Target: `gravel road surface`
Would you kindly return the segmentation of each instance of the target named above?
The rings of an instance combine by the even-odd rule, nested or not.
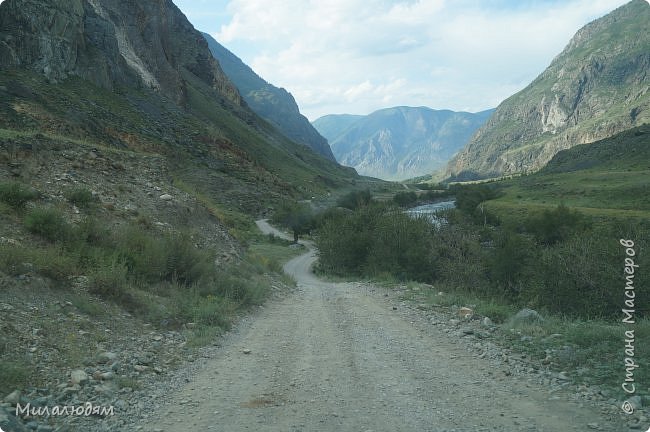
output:
[[[382,290],[356,283],[333,283],[321,281],[309,271],[316,258],[314,246],[305,241],[308,251],[285,264],[285,271],[298,280],[298,289],[281,299],[269,302],[253,320],[235,330],[224,342],[223,349],[163,406],[142,429],[146,431],[184,432],[199,431],[422,431],[440,432],[463,431],[545,431],[564,432],[589,430],[588,423],[600,422],[599,430],[617,431],[601,419],[597,410],[577,403],[550,398],[548,390],[528,380],[507,375],[506,371],[472,354],[448,334],[425,322],[410,319],[385,297]],[[277,232],[263,220],[257,224],[265,232]]]

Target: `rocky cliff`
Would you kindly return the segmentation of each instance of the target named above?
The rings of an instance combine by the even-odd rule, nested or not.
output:
[[[467,141],[476,130],[482,125],[492,112],[491,110],[475,114],[445,110],[434,110],[424,107],[395,107],[377,111],[367,116],[329,115],[316,120],[314,124],[318,130],[328,138],[335,156],[341,164],[353,167],[361,174],[391,180],[401,180],[427,174],[442,167]]]
[[[579,30],[566,47],[552,62],[548,68],[527,87],[503,102],[483,127],[479,129],[466,146],[449,164],[445,172],[446,177],[465,179],[481,178],[539,170],[559,151],[580,144],[593,142],[650,120],[650,81],[648,74],[650,67],[650,4],[643,0],[634,0]]]
[[[131,0],[5,0],[1,6],[0,23],[0,68],[17,68],[28,69],[45,75],[51,82],[56,83],[70,76],[79,76],[107,89],[113,88],[116,84],[145,86],[156,90],[178,102],[184,103],[187,97],[188,80],[198,80],[217,91],[223,98],[237,105],[241,105],[241,98],[236,88],[228,79],[210,53],[206,42],[170,0],[143,1]]]
[[[293,96],[285,89],[276,87],[266,81],[258,75],[238,57],[221,45],[207,33],[202,33],[205,38],[212,53],[219,62],[227,76],[236,84],[244,99],[252,110],[279,129],[282,133],[291,139],[310,148],[319,154],[335,162],[335,159],[327,142],[310,123],[307,118],[299,112],[299,108]]]

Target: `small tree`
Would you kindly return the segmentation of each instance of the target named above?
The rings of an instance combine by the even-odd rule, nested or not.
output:
[[[452,188],[456,198],[456,207],[467,214],[477,216],[477,207],[483,202],[497,197],[497,194],[495,190],[486,185],[479,184],[477,185],[455,186]]]
[[[300,235],[309,234],[314,225],[314,215],[312,209],[308,204],[304,203],[284,202],[279,207],[274,214],[272,220],[277,223],[292,230],[293,231],[294,243],[297,243]]]

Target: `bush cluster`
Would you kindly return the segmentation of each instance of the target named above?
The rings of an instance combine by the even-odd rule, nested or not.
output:
[[[412,218],[393,207],[380,204],[375,204],[362,207],[352,213],[338,213],[325,220],[319,231],[317,242],[320,253],[320,264],[324,270],[337,274],[360,274],[374,276],[382,274],[389,274],[401,279],[411,279],[420,280],[430,278],[435,271],[435,250],[432,243],[434,227],[426,218]]]
[[[61,211],[51,207],[36,207],[27,214],[24,220],[24,224],[28,231],[41,236],[46,239],[52,242],[59,241],[64,241],[68,239],[71,233],[70,225],[66,221]]]
[[[2,182],[0,185],[0,202],[7,204],[15,209],[21,209],[29,201],[36,199],[38,197],[38,193],[25,185],[17,182]]]
[[[467,195],[463,210],[451,210],[446,215],[446,223],[434,225],[425,220],[408,217],[396,208],[383,205],[367,206],[350,213],[340,213],[325,220],[317,234],[321,268],[331,273],[377,277],[388,276],[402,280],[411,280],[440,285],[452,291],[469,292],[485,299],[504,301],[519,307],[533,307],[557,313],[586,318],[618,318],[623,302],[623,255],[618,243],[620,237],[632,238],[636,241],[637,263],[642,268],[650,268],[650,260],[647,255],[650,225],[639,223],[621,229],[610,225],[594,227],[584,215],[563,206],[530,217],[518,226],[487,225],[475,219],[478,197],[485,196],[487,189],[482,188]],[[640,271],[635,282],[637,297],[644,297],[650,276]]]
[[[84,187],[77,187],[67,192],[66,196],[69,202],[79,207],[84,208],[89,208],[98,201],[97,197],[93,195],[92,191]]]

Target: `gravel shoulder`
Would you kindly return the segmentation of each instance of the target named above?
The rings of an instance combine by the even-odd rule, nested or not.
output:
[[[510,373],[507,363],[481,358],[438,326],[417,316],[416,311],[396,306],[395,298],[382,289],[361,283],[333,283],[321,281],[309,271],[317,253],[307,241],[308,252],[289,261],[283,268],[298,281],[297,289],[283,298],[271,301],[251,319],[242,322],[192,377],[164,398],[164,402],[135,429],[147,431],[397,431],[583,431],[596,424],[599,430],[612,431],[627,430],[608,421],[596,407],[566,398],[551,397],[548,388],[538,385],[532,377]],[[257,223],[263,231],[274,232],[266,223]]]

